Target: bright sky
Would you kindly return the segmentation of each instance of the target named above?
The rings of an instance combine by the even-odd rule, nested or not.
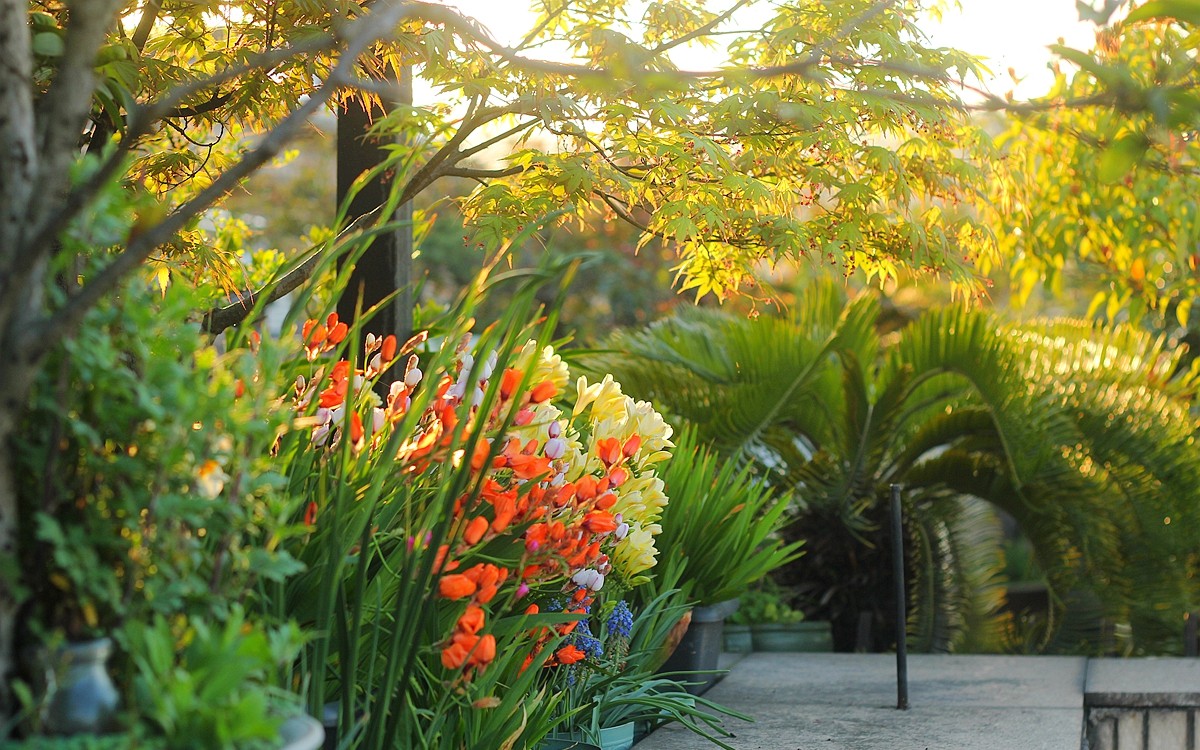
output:
[[[1092,24],[1079,21],[1074,0],[961,0],[962,11],[949,10],[941,23],[927,22],[923,27],[936,45],[957,48],[988,59],[994,78],[986,84],[994,93],[1002,94],[1015,88],[1006,70],[1011,67],[1025,82],[1014,89],[1018,98],[1034,97],[1047,89],[1052,77],[1046,66],[1051,57],[1047,47],[1063,38],[1067,45],[1086,50],[1090,48],[1094,34]],[[528,0],[443,0],[449,5],[481,21],[500,42],[512,43],[533,24]],[[676,58],[677,64],[709,69],[714,65],[707,57],[712,54],[699,53],[696,64]],[[719,7],[727,7],[727,2],[720,2]]]
[[[1095,25],[1079,20],[1074,0],[961,0],[962,11],[948,11],[940,24],[928,23],[922,26],[936,45],[956,48],[987,59],[987,64],[994,76],[987,86],[994,93],[1002,95],[1012,89],[1017,98],[1028,98],[1045,93],[1054,79],[1046,64],[1053,58],[1047,47],[1062,39],[1067,46],[1088,51],[1094,42]],[[1007,71],[1011,67],[1023,82],[1015,87]]]

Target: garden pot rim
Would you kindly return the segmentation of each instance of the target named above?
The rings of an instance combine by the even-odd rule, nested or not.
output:
[[[735,598],[708,605],[695,606],[692,610],[692,622],[714,622],[723,620],[737,611],[740,604],[740,600]]]
[[[749,627],[753,629],[768,630],[812,631],[823,630],[830,627],[830,622],[823,620],[802,620],[802,621],[790,623],[777,622],[763,623],[752,623]]]
[[[323,725],[314,718],[305,714],[300,714],[289,717],[284,721],[279,730],[279,735],[283,743],[280,750],[318,750],[324,742],[325,735]]]

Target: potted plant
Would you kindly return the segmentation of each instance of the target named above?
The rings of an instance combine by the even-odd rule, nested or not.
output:
[[[679,681],[653,673],[661,662],[660,653],[682,611],[687,607],[687,599],[679,589],[670,589],[655,597],[635,616],[624,600],[617,602],[606,616],[582,619],[566,639],[567,644],[578,648],[586,656],[565,670],[560,666],[554,681],[567,697],[564,703],[564,723],[552,738],[584,740],[606,750],[629,750],[639,737],[666,721],[678,721],[698,735],[724,748],[728,747],[720,738],[730,736],[718,723],[721,715],[748,718],[705,699],[691,695]]]
[[[663,666],[664,672],[697,673],[693,692],[701,694],[716,681],[725,619],[738,610],[737,597],[769,572],[801,555],[801,543],[785,544],[775,536],[788,505],[787,497],[775,495],[737,459],[724,460],[698,443],[693,429],[681,432],[674,455],[662,474],[671,502],[663,512],[658,543],[665,565],[675,567],[682,585],[695,605],[686,631],[678,647]]]
[[[802,611],[792,608],[780,588],[768,579],[758,586],[744,593],[741,599],[741,606],[734,617],[737,623],[747,628],[750,634],[752,650],[758,652],[832,652],[832,637],[830,623],[826,621],[806,621]]]

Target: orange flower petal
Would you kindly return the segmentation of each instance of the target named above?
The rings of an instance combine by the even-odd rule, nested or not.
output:
[[[543,381],[534,387],[530,394],[530,401],[534,403],[540,403],[553,398],[557,395],[558,390],[554,383],[547,381]]]
[[[463,536],[464,541],[470,545],[477,544],[483,537],[489,527],[488,520],[482,516],[475,516],[468,524]]]
[[[479,632],[485,624],[485,614],[482,608],[469,604],[464,613],[460,617],[457,622],[456,627],[459,631],[474,634]]]
[[[439,595],[445,598],[455,600],[470,596],[476,592],[477,588],[476,583],[464,574],[450,574],[442,577],[439,581]]]

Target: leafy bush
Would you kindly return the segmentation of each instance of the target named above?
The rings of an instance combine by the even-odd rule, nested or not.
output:
[[[122,633],[135,668],[134,691],[138,718],[154,728],[169,750],[197,747],[263,749],[277,747],[279,730],[283,717],[278,713],[279,703],[298,704],[298,697],[281,694],[272,702],[268,696],[273,674],[293,660],[299,648],[299,632],[295,627],[268,634],[250,625],[240,610],[235,607],[224,622],[214,628],[201,620],[173,627],[163,616],[156,616],[152,623],[128,622]]]
[[[666,562],[679,566],[680,581],[693,600],[702,605],[709,605],[737,597],[750,586],[772,571],[800,556],[803,542],[783,543],[776,534],[785,519],[788,502],[786,495],[777,495],[746,466],[737,460],[724,458],[698,443],[694,429],[687,429],[680,434],[675,452],[663,473],[664,486],[671,500],[663,510],[658,545]]]
[[[804,620],[804,612],[795,609],[788,603],[786,592],[776,584],[768,581],[744,592],[740,597],[738,610],[727,619],[729,623],[745,625],[780,623],[796,623]]]
[[[188,319],[198,297],[182,285],[170,287],[164,294],[137,280],[127,284],[121,297],[98,306],[85,318],[79,337],[66,342],[42,370],[17,454],[19,458],[22,578],[27,598],[21,634],[28,645],[111,635],[119,648],[110,666],[124,695],[122,723],[133,729],[142,717],[166,735],[170,747],[188,747],[198,736],[214,740],[209,746],[247,747],[250,739],[271,736],[278,724],[276,711],[295,702],[262,688],[278,679],[285,643],[294,640],[294,628],[260,612],[250,618],[241,605],[255,603],[255,588],[265,582],[280,583],[302,567],[280,544],[288,535],[283,479],[268,458],[283,416],[266,395],[244,387],[273,377],[273,346],[253,355],[243,347],[221,352]],[[31,719],[26,731],[37,730],[39,674],[27,674],[18,689]],[[263,643],[271,643],[275,657],[268,666],[257,662]]]
[[[300,566],[279,546],[282,478],[265,459],[278,427],[264,396],[244,393],[244,384],[266,375],[245,349],[221,353],[186,321],[196,297],[182,287],[171,287],[164,297],[136,280],[128,285],[123,296],[89,313],[78,338],[68,341],[43,370],[16,454],[20,457],[23,580],[32,597],[27,624],[62,629],[69,638],[85,638],[156,613],[220,617],[259,579],[282,580]]]

